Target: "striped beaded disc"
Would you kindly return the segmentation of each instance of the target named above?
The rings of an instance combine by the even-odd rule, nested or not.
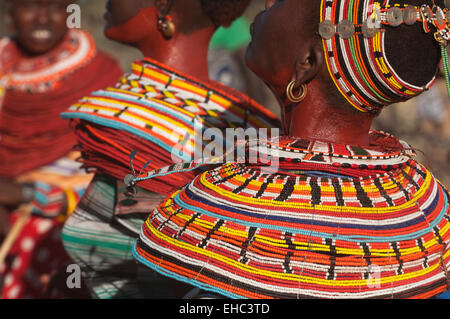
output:
[[[230,163],[204,173],[183,189],[171,195],[154,210],[144,225],[133,252],[138,261],[165,275],[201,288],[234,298],[426,298],[439,294],[447,289],[450,263],[449,194],[427,169],[401,152],[395,158],[404,157],[395,166],[385,167],[379,166],[367,167],[367,172],[357,178],[353,167],[354,159],[348,158],[347,163],[336,171],[332,163],[311,166],[311,162],[303,160],[304,147],[299,147],[300,139],[286,139],[279,143],[279,148],[290,149],[291,157],[298,153],[296,162],[280,156],[279,172],[268,173],[263,171],[261,165]],[[341,161],[350,146],[334,145],[334,151],[327,156]],[[387,152],[385,158],[394,156]]]

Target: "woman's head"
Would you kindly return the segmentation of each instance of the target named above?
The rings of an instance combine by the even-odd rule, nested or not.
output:
[[[292,79],[294,75],[297,63],[303,63],[308,60],[309,55],[315,51],[321,51],[321,45],[320,38],[316,35],[319,22],[319,15],[320,11],[317,1],[301,0],[289,0],[281,1],[271,0],[266,2],[266,10],[257,15],[250,31],[252,36],[252,40],[248,48],[246,56],[246,60],[249,67],[251,69],[268,84],[282,91]]]
[[[294,79],[299,85],[313,81],[326,92],[329,98],[360,109],[364,112],[377,112],[381,107],[397,101],[405,100],[423,91],[422,87],[430,84],[436,74],[440,58],[440,48],[433,35],[436,30],[426,34],[419,22],[413,25],[404,24],[393,27],[384,22],[376,37],[368,37],[368,32],[364,36],[362,26],[372,12],[383,12],[389,8],[385,5],[397,5],[402,9],[406,4],[420,7],[424,2],[433,7],[432,1],[408,0],[384,1],[379,11],[375,10],[374,1],[325,0],[319,1],[297,0],[269,0],[266,4],[266,10],[257,17],[252,28],[253,40],[247,52],[247,63],[252,70],[276,90],[280,95],[284,93],[287,85]],[[403,87],[396,87],[397,83],[391,83],[390,75],[396,77],[401,84],[408,83],[406,93],[418,86],[417,92],[405,94]],[[443,0],[434,2],[443,8]],[[343,20],[351,21],[348,25],[340,24]],[[318,30],[326,24],[329,29]]]
[[[57,46],[64,37],[68,30],[66,23],[68,15],[66,11],[68,5],[74,1],[67,0],[7,0],[8,12],[12,21],[12,25],[16,40],[23,50],[32,55],[38,55],[46,53]]]
[[[129,44],[135,44],[145,38],[150,38],[163,36],[157,27],[158,23],[158,18],[164,18],[164,14],[170,16],[175,26],[177,32],[181,32],[187,34],[203,28],[212,26],[216,27],[223,26],[228,26],[237,18],[242,15],[251,0],[144,0],[109,0],[107,4],[107,12],[105,16],[107,21],[106,34],[110,39]]]

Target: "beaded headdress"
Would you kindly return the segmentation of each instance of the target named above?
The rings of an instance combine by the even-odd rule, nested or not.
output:
[[[409,99],[429,89],[436,80],[436,76],[428,83],[422,87],[417,86],[407,82],[398,75],[388,61],[385,51],[385,26],[395,27],[402,24],[411,25],[422,22],[425,33],[434,32],[435,39],[441,46],[442,62],[447,82],[447,87],[450,95],[450,75],[446,48],[450,42],[450,12],[448,8],[443,9],[435,4],[433,0],[419,7],[405,4],[400,5],[388,0],[379,1],[369,0],[321,0],[321,16],[319,28],[319,33],[323,40],[328,70],[338,89],[351,105],[363,112],[377,112],[384,106]]]

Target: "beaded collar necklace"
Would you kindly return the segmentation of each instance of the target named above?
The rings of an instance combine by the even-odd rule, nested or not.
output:
[[[37,93],[44,93],[56,89],[60,84],[61,80],[77,70],[88,64],[95,56],[97,52],[94,41],[90,35],[84,31],[72,29],[67,34],[64,39],[56,48],[41,56],[35,57],[28,57],[21,53],[14,41],[8,38],[0,40],[0,86],[4,89]]]

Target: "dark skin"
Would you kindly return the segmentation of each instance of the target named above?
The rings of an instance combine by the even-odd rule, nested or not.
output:
[[[74,1],[66,0],[8,0],[7,4],[9,9],[9,13],[13,22],[13,28],[16,40],[18,44],[24,52],[32,56],[45,54],[55,48],[62,40],[68,31],[66,23],[67,18],[66,7]]]
[[[189,74],[203,80],[209,80],[207,59],[209,43],[216,29],[215,25],[203,12],[199,0],[174,0],[172,6],[168,8],[168,0],[109,0],[107,6],[107,12],[105,16],[107,23],[105,34],[110,39],[136,47],[141,51],[144,56],[149,57],[177,69],[184,73]],[[174,36],[170,39],[166,39],[157,28],[157,16],[168,9],[168,16],[172,18],[176,28]]]
[[[5,236],[6,238],[6,236],[9,231],[9,230],[8,212],[4,207],[0,206],[0,242],[2,241]]]
[[[48,53],[61,43],[68,30],[66,24],[67,16],[66,9],[69,4],[74,2],[69,0],[7,0],[7,6],[8,12],[12,19],[12,27],[15,40],[24,54],[31,56],[39,56]],[[12,181],[0,178],[0,205],[12,210],[24,202],[21,185]]]
[[[0,178],[0,205],[7,207],[15,207],[19,205],[23,202],[22,187],[21,185],[12,181],[6,179]]]
[[[265,81],[276,96],[282,109],[284,131],[286,135],[345,144],[359,145],[363,146],[369,144],[369,131],[375,115],[358,112],[342,98],[329,93],[336,90],[327,70],[321,38],[317,35],[317,27],[319,23],[319,2],[313,4],[310,0],[266,0],[266,10],[257,16],[251,29],[252,37],[252,42],[247,50],[246,61],[249,68]],[[298,89],[303,83],[308,85],[308,96],[300,103],[294,104],[287,99],[286,88],[294,79]]]

